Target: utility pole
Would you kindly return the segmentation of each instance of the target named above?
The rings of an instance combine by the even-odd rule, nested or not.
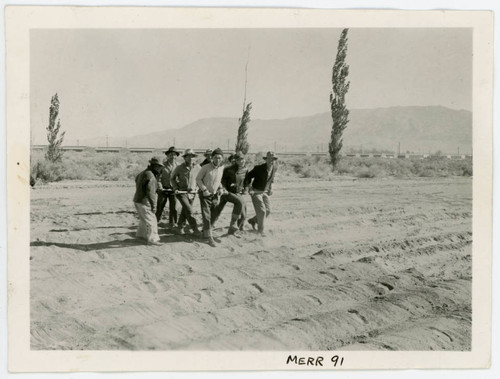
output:
[[[248,48],[247,59],[245,67],[245,78],[244,95],[243,108],[242,112],[246,111],[245,110],[246,104],[247,84],[247,71],[248,67],[250,50],[250,45]]]

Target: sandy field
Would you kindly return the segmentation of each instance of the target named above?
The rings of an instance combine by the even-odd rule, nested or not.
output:
[[[222,240],[216,249],[199,240],[173,234],[160,226],[161,246],[147,246],[134,239],[137,220],[132,200],[134,189],[131,182],[62,182],[37,187],[31,191],[30,282],[31,349],[141,350],[471,350],[471,315],[472,178],[374,179],[339,178],[330,182],[282,176],[278,178],[272,198],[273,213],[268,222],[268,237],[260,238],[248,226],[241,238],[226,235],[232,205],[228,204],[217,225],[216,233]],[[196,217],[201,221],[199,203],[195,201]],[[247,196],[250,216],[255,213]]]

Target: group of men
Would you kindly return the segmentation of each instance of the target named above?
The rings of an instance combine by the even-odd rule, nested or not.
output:
[[[265,162],[254,166],[250,171],[247,167],[245,155],[238,151],[229,157],[229,165],[224,166],[224,153],[220,148],[205,151],[205,161],[198,164],[194,161],[197,155],[192,149],[186,149],[182,156],[183,163],[176,162],[181,153],[171,146],[165,153],[166,157],[163,163],[157,156],[151,159],[147,168],[135,177],[136,189],[133,201],[139,216],[139,224],[136,237],[143,239],[149,244],[158,245],[160,240],[158,233],[158,223],[168,202],[169,204],[168,226],[179,234],[189,233],[196,237],[203,237],[209,245],[215,247],[220,240],[213,235],[213,227],[227,203],[233,203],[233,208],[228,233],[237,236],[243,229],[246,221],[261,235],[265,237],[264,224],[271,211],[269,198],[272,194],[272,186],[277,168],[276,162],[277,158],[273,152],[268,152],[264,158]],[[193,204],[197,194],[199,198],[202,218],[202,231],[193,215]],[[255,211],[255,216],[247,220],[247,210],[244,194],[250,194]],[[181,207],[181,213],[177,213],[177,202]]]

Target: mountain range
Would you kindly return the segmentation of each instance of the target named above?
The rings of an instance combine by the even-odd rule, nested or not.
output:
[[[440,106],[401,106],[397,107],[370,109],[351,109],[349,117],[349,122],[344,132],[344,151],[364,151],[379,150],[424,153],[440,151],[444,153],[455,153],[472,154],[472,112],[465,110],[455,110]],[[252,152],[271,150],[279,152],[308,152],[327,151],[332,123],[330,113],[326,112],[309,116],[267,120],[259,119],[252,120],[249,124],[248,138]],[[239,119],[227,117],[202,118],[179,129],[172,129],[126,138],[109,138],[108,142],[109,146],[150,147],[166,148],[172,145],[182,148],[192,147],[198,149],[221,147],[223,149],[234,149]],[[81,145],[94,146],[105,146],[107,139],[103,137],[79,141]]]

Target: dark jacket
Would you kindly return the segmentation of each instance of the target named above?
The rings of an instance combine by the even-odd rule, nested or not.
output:
[[[196,191],[197,186],[196,181],[196,177],[199,171],[200,167],[192,162],[191,167],[187,166],[186,162],[183,162],[175,167],[171,174],[171,185],[174,190],[189,191]]]
[[[203,160],[200,164],[201,167],[211,162],[211,160],[210,160],[206,158],[205,157],[204,162]]]
[[[156,177],[150,168],[147,169],[138,174],[135,179],[136,185],[136,190],[133,201],[138,203],[142,202],[145,197],[153,208],[156,206],[157,199],[157,195],[158,183]]]
[[[161,184],[162,189],[170,189],[172,188],[171,181],[171,176],[175,168],[178,164],[175,160],[172,164],[167,161],[164,161],[164,166],[161,170],[160,175],[159,184]]]
[[[255,166],[252,170],[248,172],[247,177],[248,183],[252,183],[252,187],[256,190],[261,191],[271,190],[272,185],[277,168],[276,166],[273,166],[272,172],[269,174],[268,172],[267,163]]]
[[[241,194],[245,192],[248,185],[248,181],[247,177],[248,169],[245,167],[239,169],[237,165],[236,164],[228,166],[224,170],[223,175],[221,183],[228,192]]]

